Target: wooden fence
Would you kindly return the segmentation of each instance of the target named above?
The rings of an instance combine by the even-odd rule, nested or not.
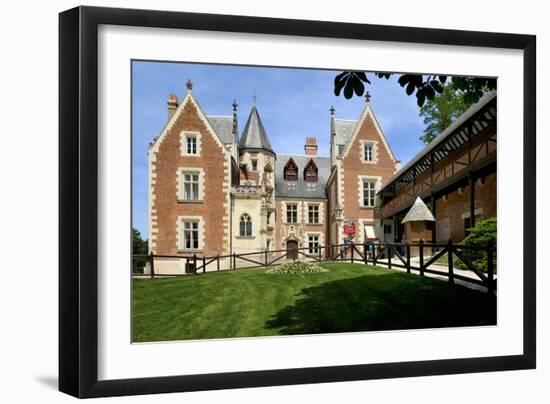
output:
[[[407,273],[416,273],[421,276],[431,274],[446,277],[450,283],[454,283],[456,279],[485,286],[490,293],[496,291],[495,269],[493,260],[496,250],[495,245],[479,246],[467,246],[450,242],[443,244],[418,242],[420,243],[374,243],[313,246],[282,250],[275,250],[211,256],[199,256],[195,254],[188,256],[160,255],[133,255],[133,276],[145,276],[137,271],[136,262],[146,259],[148,264],[148,272],[146,276],[152,277],[183,276],[191,274],[205,273],[207,269],[218,271],[260,268],[269,268],[290,260],[304,260],[312,262],[333,262],[344,261],[354,263],[370,264],[376,266],[385,266],[390,269],[394,267],[405,269]],[[155,259],[183,260],[185,273],[160,273],[155,270]],[[486,273],[476,266],[468,257],[472,252],[484,252],[486,259]],[[461,265],[474,273],[476,278],[465,276],[455,272],[456,264]],[[447,268],[445,272],[441,267]],[[442,258],[447,255],[446,260]],[[436,264],[436,268],[431,267]]]

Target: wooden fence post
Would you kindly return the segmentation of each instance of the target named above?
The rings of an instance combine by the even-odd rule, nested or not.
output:
[[[151,278],[153,278],[155,277],[154,260],[154,255],[152,251],[150,254],[150,264]]]
[[[197,272],[197,257],[195,252],[193,256],[194,271],[195,275]]]
[[[264,265],[267,270],[268,266],[268,252],[266,248],[264,255],[265,261],[264,260]]]
[[[203,273],[205,273],[206,269],[206,259],[204,255],[202,259],[203,267]]]
[[[319,245],[318,250],[319,257],[317,258],[319,258],[319,262],[322,262],[323,260],[322,251],[322,247],[323,246]]]
[[[367,255],[367,244],[365,241],[363,244],[363,253],[364,263],[365,265],[368,264]]]
[[[487,248],[487,265],[488,289],[488,293],[493,293],[495,289],[494,286],[494,269],[493,256],[494,258],[493,243],[489,241]]]
[[[388,245],[388,269],[392,269],[392,261],[393,245],[389,244],[391,245]]]
[[[451,239],[449,239],[447,248],[448,258],[448,263],[449,279],[449,283],[454,283],[454,278],[453,257],[453,244]]]
[[[355,245],[354,243],[350,243],[351,247],[351,262],[353,265],[354,261],[354,253]]]
[[[372,251],[373,261],[373,265],[376,266],[377,262],[377,261],[376,245],[372,244]]]
[[[236,270],[236,254],[234,251],[233,256],[233,270]]]
[[[419,252],[420,272],[420,276],[424,276],[424,244],[423,239],[421,239],[419,245]]]
[[[216,259],[217,263],[217,271],[220,271],[220,260],[219,262],[220,258],[218,253],[217,255],[217,261]]]
[[[407,273],[409,273],[411,272],[410,261],[410,246],[408,242],[406,245],[406,267]]]

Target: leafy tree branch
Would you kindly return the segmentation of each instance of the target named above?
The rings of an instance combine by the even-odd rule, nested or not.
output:
[[[423,118],[423,121],[426,126],[423,134],[419,139],[427,144],[429,143],[455,120],[467,110],[471,104],[465,101],[463,92],[454,90],[451,85],[445,85],[441,94],[437,95],[431,100],[426,101],[420,109],[419,115]]]
[[[433,100],[438,94],[442,94],[443,88],[449,79],[446,75],[401,74],[398,80],[399,85],[404,88],[407,95],[415,94],[418,106],[422,107],[427,100]],[[365,85],[372,84],[367,74],[371,74],[380,79],[384,78],[389,79],[394,73],[381,72],[369,73],[357,71],[343,71],[334,78],[334,92],[337,97],[343,92],[345,99],[351,99],[354,95],[363,96],[365,92]],[[462,93],[465,102],[470,105],[478,101],[485,91],[496,89],[496,79],[490,78],[452,76],[450,79],[451,88]]]

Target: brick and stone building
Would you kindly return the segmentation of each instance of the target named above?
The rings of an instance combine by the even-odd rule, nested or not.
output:
[[[181,273],[186,271],[185,261],[176,257],[195,255],[208,257],[306,247],[311,254],[327,253],[318,246],[350,242],[361,243],[369,241],[399,241],[402,230],[398,220],[415,201],[409,194],[429,199],[431,209],[437,204],[435,234],[457,240],[462,236],[470,214],[475,218],[496,214],[496,173],[477,161],[492,151],[491,136],[485,128],[481,137],[474,133],[478,123],[465,118],[443,134],[444,138],[433,142],[401,170],[368,100],[358,120],[336,119],[334,107],[330,109],[330,121],[326,123],[330,134],[330,156],[318,156],[316,137],[305,137],[304,154],[277,154],[269,140],[269,128],[264,127],[257,106],[253,105],[240,136],[236,102],[231,116],[208,116],[193,95],[192,84],[188,82],[188,90],[181,102],[175,94],[168,97],[168,122],[149,147],[149,249],[155,256],[155,270],[159,273]],[[464,143],[452,150],[442,147],[453,134],[465,125],[468,132],[468,176],[449,182],[452,175],[439,185],[433,176],[441,170],[447,170],[451,160],[457,165],[464,159]],[[433,159],[431,171],[422,170],[410,177],[409,172],[426,160],[425,155]],[[472,186],[475,192],[475,210],[469,204]],[[479,187],[492,193],[494,201],[489,201]],[[431,186],[417,188],[421,184],[427,184],[429,176],[432,180]],[[405,178],[413,178],[413,183],[404,187]],[[464,214],[452,207],[463,206]],[[227,268],[231,263],[227,260],[221,263]]]

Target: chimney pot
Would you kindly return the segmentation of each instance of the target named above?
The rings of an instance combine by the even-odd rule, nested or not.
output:
[[[304,147],[305,153],[308,156],[317,156],[317,149],[316,138],[314,137],[306,137],[306,142]]]
[[[171,118],[175,112],[179,104],[178,96],[174,94],[170,94],[168,98],[167,104],[168,114],[168,119],[172,119]]]

